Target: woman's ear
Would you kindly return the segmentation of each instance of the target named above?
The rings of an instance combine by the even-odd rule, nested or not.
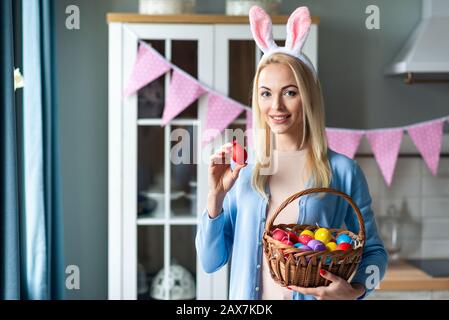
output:
[[[296,9],[290,16],[287,23],[287,35],[285,45],[286,48],[293,51],[298,54],[300,53],[308,35],[310,29],[311,21],[310,13],[307,7],[303,6]]]
[[[249,17],[251,29],[254,38],[259,48],[265,53],[271,48],[277,47],[273,39],[272,28],[272,22],[270,16],[260,7],[255,5],[250,8],[249,13]]]

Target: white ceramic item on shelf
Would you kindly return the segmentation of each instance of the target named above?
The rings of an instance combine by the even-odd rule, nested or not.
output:
[[[195,8],[196,0],[139,0],[139,13],[144,14],[172,14],[193,13]]]
[[[282,0],[226,0],[226,15],[242,15],[247,16],[251,7],[255,5],[262,7],[268,14],[273,15],[278,14],[278,7]]]
[[[196,288],[195,281],[191,273],[185,268],[180,265],[176,264],[171,264],[169,271],[169,300],[190,300],[195,298],[196,294]],[[165,290],[164,279],[165,271],[163,267],[157,274],[153,280],[151,287],[150,294],[153,299],[164,300],[165,298]]]

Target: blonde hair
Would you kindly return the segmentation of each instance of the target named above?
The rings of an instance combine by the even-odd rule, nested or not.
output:
[[[265,198],[268,199],[265,188],[269,175],[260,173],[262,168],[270,167],[270,160],[273,154],[272,137],[271,129],[263,118],[258,105],[258,81],[261,70],[268,65],[274,63],[283,64],[289,66],[293,73],[298,86],[303,108],[303,132],[301,144],[301,148],[304,146],[308,149],[306,171],[310,176],[312,185],[307,187],[329,187],[331,180],[331,171],[327,153],[327,140],[325,132],[325,122],[323,100],[320,83],[318,79],[315,81],[313,74],[307,66],[300,60],[287,54],[281,53],[274,53],[260,63],[253,80],[252,101],[254,147],[255,155],[255,165],[252,174],[252,185],[255,190]]]

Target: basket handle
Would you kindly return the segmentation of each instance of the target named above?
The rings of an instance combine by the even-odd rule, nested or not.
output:
[[[333,194],[340,196],[346,200],[350,204],[354,210],[357,216],[358,222],[360,227],[359,234],[359,238],[365,240],[365,227],[363,218],[360,210],[354,202],[350,196],[342,192],[332,188],[310,188],[299,192],[295,193],[289,197],[277,208],[275,212],[269,220],[265,228],[266,233],[268,234],[272,227],[274,221],[283,209],[289,204],[298,198],[304,195],[315,193],[327,192]]]

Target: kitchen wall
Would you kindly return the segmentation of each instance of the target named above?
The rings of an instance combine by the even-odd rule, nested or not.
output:
[[[107,98],[108,78],[107,64],[108,32],[105,14],[110,11],[137,11],[136,1],[111,0],[85,0],[81,1],[59,0],[55,2],[57,42],[57,70],[59,93],[59,123],[61,138],[61,159],[65,244],[65,265],[75,264],[80,267],[80,290],[66,290],[66,299],[107,299],[107,227],[108,223],[107,212],[107,168],[107,112],[108,102]],[[80,10],[80,30],[69,30],[65,28],[65,8],[70,5],[77,5]]]
[[[447,155],[440,159],[438,174],[434,177],[421,157],[400,156],[397,163],[397,167],[391,187],[387,187],[375,161],[372,157],[357,157],[356,160],[360,165],[367,178],[371,195],[373,199],[372,207],[377,219],[379,230],[386,229],[391,226],[392,221],[387,218],[391,206],[398,212],[400,229],[398,235],[401,245],[400,256],[412,258],[430,258],[449,257],[449,156]],[[388,234],[384,238],[386,246],[388,241]]]
[[[59,95],[63,201],[65,224],[65,263],[79,265],[81,273],[81,290],[67,291],[67,299],[107,299],[107,56],[107,27],[105,16],[107,12],[137,11],[138,0],[57,0],[55,4],[57,40],[57,58]],[[319,72],[326,104],[327,126],[368,129],[379,127],[399,126],[443,116],[448,113],[449,90],[446,85],[435,84],[406,86],[399,77],[387,78],[383,76],[382,69],[393,58],[420,18],[421,0],[369,0],[310,0],[304,1],[284,0],[281,9],[281,13],[289,13],[299,5],[304,4],[309,6],[313,14],[321,18],[319,29]],[[435,245],[434,253],[445,249],[440,236],[448,225],[441,208],[447,204],[449,163],[445,160],[440,164],[442,177],[434,178],[427,175],[422,159],[408,159],[399,160],[394,184],[391,190],[386,189],[371,159],[361,159],[362,166],[369,174],[373,190],[378,197],[376,214],[382,214],[390,201],[400,205],[405,198],[411,216],[425,221],[420,230],[426,240],[417,249],[410,249],[411,254],[431,252],[425,248]],[[377,4],[381,11],[381,30],[367,30],[364,26],[366,5]],[[66,7],[73,4],[80,8],[81,30],[65,29]],[[197,0],[198,12],[223,13],[225,9],[225,0]]]

